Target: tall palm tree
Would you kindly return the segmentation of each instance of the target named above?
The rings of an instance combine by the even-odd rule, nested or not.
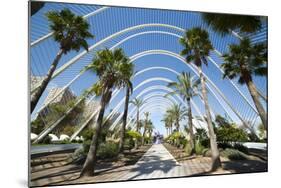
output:
[[[40,9],[44,7],[45,3],[46,2],[36,2],[32,1],[31,3],[30,1],[30,10],[31,16],[38,12]]]
[[[137,123],[136,127],[136,131],[139,132],[140,126],[140,125],[139,113],[140,107],[146,102],[141,99],[134,98],[132,101],[129,102],[131,103],[135,106],[136,106],[137,110],[137,114],[136,125]]]
[[[198,95],[198,87],[200,83],[200,80],[198,79],[194,79],[194,77],[192,77],[190,73],[183,72],[178,76],[177,77],[177,82],[170,82],[167,86],[175,90],[167,94],[170,95],[179,94],[187,103],[188,108],[187,111],[188,123],[190,139],[191,152],[190,153],[191,155],[195,154],[195,140],[193,130],[192,116],[191,103],[191,98],[197,95]]]
[[[97,120],[95,128],[95,133],[93,136],[88,154],[82,170],[81,172],[81,176],[89,176],[93,175],[96,161],[96,157],[98,146],[98,140],[101,131],[105,109],[111,98],[113,88],[121,88],[126,87],[133,71],[133,65],[125,55],[122,49],[117,49],[113,51],[108,49],[104,49],[106,50],[101,50],[97,52],[91,64],[84,69],[88,70],[92,70],[97,75],[99,79],[93,86],[95,92],[97,96],[101,96],[100,105],[100,109]]]
[[[148,112],[144,112],[145,119],[144,120],[143,130],[142,145],[144,145],[145,137],[148,125],[149,121],[149,117],[150,113]]]
[[[211,118],[210,109],[208,101],[207,92],[205,83],[205,79],[203,75],[202,68],[202,63],[206,65],[208,64],[206,57],[213,48],[213,47],[209,38],[208,32],[200,28],[197,27],[186,31],[184,36],[179,40],[180,44],[185,48],[181,51],[181,55],[186,56],[186,63],[194,63],[198,70],[200,81],[201,90],[204,103],[207,120],[208,128],[209,132],[211,149],[212,153],[212,159],[211,170],[215,170],[221,167],[221,163],[215,134],[214,129]]]
[[[74,50],[78,52],[81,48],[88,50],[88,44],[86,39],[95,37],[88,31],[90,26],[86,20],[82,16],[78,16],[73,13],[68,9],[64,9],[59,12],[55,11],[51,11],[47,13],[47,17],[50,23],[50,28],[53,33],[54,40],[60,44],[60,48],[46,75],[42,81],[40,86],[36,89],[32,96],[31,101],[31,113],[34,110],[42,94],[43,93],[52,77],[53,74],[63,54],[67,54],[69,51]]]
[[[255,32],[261,29],[262,24],[262,20],[266,18],[259,16],[235,15],[231,14],[226,14],[206,13],[202,13],[203,20],[216,31],[222,35],[229,33],[233,30],[239,29],[241,32],[245,32],[250,33]]]
[[[150,119],[147,124],[147,131],[149,135],[150,140],[151,139],[154,127],[152,122]]]
[[[169,113],[171,117],[172,117],[174,125],[175,125],[175,128],[177,132],[179,131],[180,123],[180,121],[184,118],[185,112],[183,108],[182,109],[181,104],[173,104],[167,111],[168,115]]]
[[[119,149],[119,153],[122,153],[124,148],[124,144],[126,128],[127,120],[128,109],[129,101],[130,96],[133,91],[133,86],[130,80],[127,81],[126,92],[125,103],[123,116],[122,119],[122,126],[120,132],[120,136]],[[131,74],[130,78],[133,74],[133,72],[131,72]]]
[[[249,39],[246,38],[242,40],[241,39],[240,44],[233,44],[229,46],[229,52],[223,55],[225,62],[221,66],[224,71],[223,77],[229,77],[230,79],[239,78],[238,82],[241,84],[246,84],[261,119],[264,126],[265,130],[267,130],[267,114],[262,105],[259,99],[259,94],[255,85],[252,78],[253,75],[258,76],[267,76],[267,50],[266,45],[262,43],[256,44],[251,45],[251,43]]]
[[[167,130],[167,136],[168,136],[172,133],[173,125],[173,120],[171,114],[166,112],[164,115],[163,119],[160,121],[164,122],[165,126],[165,127]]]
[[[129,102],[132,103],[135,107],[136,105],[137,110],[137,114],[136,125],[136,131],[140,133],[141,123],[139,117],[139,115],[140,107],[146,102],[141,99],[134,98],[132,101]],[[138,140],[135,140],[135,147],[137,150],[139,143],[138,145]]]

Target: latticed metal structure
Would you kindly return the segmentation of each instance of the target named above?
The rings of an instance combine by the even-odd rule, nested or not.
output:
[[[171,89],[167,87],[167,82],[176,81],[177,76],[183,71],[189,72],[198,77],[196,66],[185,63],[185,58],[178,54],[183,49],[179,44],[179,39],[188,28],[201,27],[208,31],[214,49],[207,58],[209,67],[203,67],[203,71],[206,78],[209,101],[213,118],[217,114],[226,115],[233,121],[248,128],[255,130],[261,121],[255,106],[246,87],[238,84],[237,80],[222,79],[223,71],[220,66],[223,62],[222,54],[228,52],[228,45],[238,43],[244,37],[249,37],[253,43],[267,42],[267,22],[263,23],[261,30],[252,34],[247,34],[236,31],[232,31],[229,35],[222,36],[211,29],[202,19],[201,13],[197,12],[131,8],[55,3],[47,3],[31,17],[30,40],[31,96],[41,83],[59,49],[59,45],[53,40],[45,13],[51,10],[60,10],[67,8],[78,15],[82,15],[90,24],[90,32],[96,37],[87,41],[89,45],[89,51],[82,50],[78,52],[72,51],[62,57],[57,68],[31,116],[31,122],[40,116],[45,128],[34,142],[38,142],[54,130],[77,105],[83,103],[86,110],[76,116],[75,122],[77,128],[71,139],[75,138],[94,119],[99,109],[97,97],[93,96],[85,99],[82,95],[84,91],[97,81],[97,77],[89,71],[80,71],[92,61],[96,51],[106,48],[112,49],[121,48],[135,65],[136,73],[132,79],[134,90],[131,98],[142,98],[148,102],[139,111],[161,112],[165,111],[167,107],[174,103],[185,104],[179,95],[164,97]],[[107,110],[107,119],[117,115],[109,129],[113,130],[121,119],[125,97],[125,91],[116,89],[113,94]],[[201,120],[194,119],[194,126],[199,127],[205,127],[204,118],[205,111],[201,97],[197,97],[192,100],[192,109],[195,116],[200,116]],[[254,81],[263,100],[267,95],[267,77],[253,77]],[[48,120],[49,106],[56,103],[64,104],[63,112]],[[129,119],[128,124],[134,124],[136,108],[130,103],[129,108]],[[262,105],[266,108],[267,104],[264,99]]]

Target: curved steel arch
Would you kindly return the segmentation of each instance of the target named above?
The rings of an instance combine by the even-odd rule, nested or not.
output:
[[[161,87],[165,87],[160,85],[159,85],[157,86],[152,86],[148,88],[147,88],[137,95],[136,98],[138,98],[142,95],[150,91],[155,90],[163,90],[165,89]],[[109,115],[109,117],[113,115],[113,114],[117,114],[115,113],[119,110],[120,106],[119,104],[123,102],[124,102],[125,99],[123,99],[123,100],[119,102],[119,103]],[[113,124],[114,124],[120,120],[121,116],[121,115],[120,113],[118,118],[116,118],[116,119]],[[174,99],[174,103],[175,102],[179,103],[180,102],[176,100],[175,99],[176,96],[172,96],[170,97]],[[130,103],[128,109],[133,105],[131,104]],[[177,96],[179,100],[180,100],[182,99],[178,96]],[[128,114],[129,117],[132,111]],[[135,107],[133,111],[136,109]],[[181,102],[183,102],[183,101],[179,101]],[[159,91],[158,92],[159,94]]]
[[[148,55],[161,54],[171,56],[176,58],[182,62],[187,66],[199,77],[199,76],[198,72],[193,69],[197,68],[189,64],[185,63],[185,59],[179,55],[175,53],[169,51],[163,50],[149,50],[147,51],[141,52],[132,56],[131,57],[131,61],[133,61],[141,57]],[[228,100],[220,90],[211,80],[208,76],[203,73],[203,74],[209,82],[215,89],[222,98],[230,108],[236,115],[241,121],[248,129],[251,129],[244,120],[241,116],[236,110],[230,103]],[[209,90],[213,93],[213,92],[212,88],[208,85],[208,81],[206,84]],[[147,83],[147,82],[152,79],[146,79],[143,84]],[[162,78],[163,81],[168,80]],[[218,98],[216,97],[218,96],[214,95],[216,99]],[[118,91],[117,91],[118,93],[120,92]],[[226,111],[227,113],[229,112],[227,111]]]
[[[182,28],[175,26],[167,24],[163,24],[153,23],[151,24],[144,24],[130,27],[113,34],[106,38],[93,45],[89,48],[89,52],[90,51],[96,47],[97,46],[116,36],[121,35],[121,34],[132,30],[137,29],[144,27],[158,26],[163,27],[171,28],[182,32],[186,31]],[[60,69],[63,70],[69,66],[74,63],[83,56],[88,53],[87,51],[83,51],[85,52],[82,52],[76,56],[68,62],[63,65]],[[254,111],[258,116],[258,112],[256,110],[244,95],[234,83],[230,80],[229,80],[231,83],[248,104]],[[122,42],[124,42],[129,39],[142,34],[144,33],[138,33],[136,34],[132,36],[132,35],[122,40]],[[181,37],[182,36],[173,33],[167,32],[161,32],[159,33],[172,35],[177,37]],[[54,73],[52,78],[56,76],[57,74],[56,72],[60,72],[60,70],[57,70],[55,73]],[[215,51],[220,57],[221,55],[221,53],[215,49]],[[209,60],[216,65],[216,64],[213,59]],[[116,47],[116,45],[114,45],[111,49]],[[80,77],[78,75],[84,73],[80,73],[76,76]],[[122,44],[119,41],[118,45]],[[36,90],[36,87],[34,87],[34,90]],[[222,71],[218,66],[215,67],[217,67]],[[205,77],[207,76],[203,73]],[[152,32],[157,32],[155,31],[154,31]],[[166,52],[171,52],[169,51],[168,51]],[[71,85],[69,84],[68,84],[66,85]]]
[[[168,101],[170,101],[169,105],[170,104],[179,103],[179,101],[178,101],[173,98],[175,100],[169,99],[171,98],[160,98],[161,95],[163,97],[163,94],[166,94],[162,92],[153,92],[151,93],[147,96],[146,97],[144,100],[148,100],[152,98],[156,97],[159,99],[156,101],[160,102],[158,100],[160,99],[167,102]],[[113,130],[120,120],[123,115],[121,114],[119,114],[118,118],[115,119],[117,120],[115,120],[110,128],[112,130]],[[129,115],[128,113],[128,117],[129,117],[132,111],[131,111]],[[135,107],[133,111],[135,111],[136,108]],[[150,105],[152,104],[151,102]]]
[[[198,127],[202,128],[206,129],[206,125],[205,128],[202,126],[196,118],[194,118],[192,119],[196,121],[196,125],[193,121],[194,128],[200,126]],[[150,111],[145,109],[147,108],[151,109],[155,107],[155,108],[159,107],[159,105],[157,106],[144,106],[144,108],[139,111]],[[135,127],[134,124],[136,123],[136,119],[134,119],[133,123],[131,120],[129,123],[133,124],[133,129]],[[166,106],[162,106],[162,110],[165,110],[166,108]]]
[[[137,59],[146,55],[153,54],[162,54],[171,56],[176,58],[183,62],[186,65],[198,76],[199,76],[197,70],[196,72],[190,64],[186,64],[184,58],[172,52],[164,50],[150,50],[148,51],[142,52],[134,55],[134,56],[130,57],[132,58],[131,61],[133,61]],[[221,96],[224,100],[234,112],[243,123],[246,127],[250,129],[246,123],[239,114],[232,106],[228,101],[224,95],[222,93],[210,79],[203,73],[203,74],[213,86]],[[144,84],[150,81],[152,79],[148,79],[141,83]],[[124,99],[119,102],[119,104],[115,107],[120,107]],[[109,118],[115,112],[114,109],[108,117]],[[164,81],[169,79],[161,78],[160,79]],[[112,99],[113,101],[113,98],[117,95],[114,91],[114,95]],[[206,83],[207,87],[210,88],[208,85],[208,83]],[[119,93],[120,90],[116,92]],[[137,89],[138,87],[134,88]],[[139,87],[141,86],[140,84]]]
[[[170,56],[175,58],[179,60],[189,67],[195,74],[199,77],[199,76],[198,72],[193,69],[197,69],[194,64],[189,64],[185,63],[185,59],[181,56],[177,54],[170,51],[162,50],[149,50],[147,51],[141,52],[133,56],[132,57],[132,61],[133,61],[141,57],[152,54],[161,54]],[[245,126],[248,126],[246,122],[231,104],[224,94],[221,91],[212,81],[207,75],[203,72],[204,77],[206,78],[208,82],[206,84],[209,89],[211,87],[207,84],[210,83],[222,98],[230,108],[237,116],[242,122]],[[258,115],[255,109],[254,112]]]
[[[164,34],[177,37],[177,38],[181,38],[182,36],[179,35],[171,32],[161,31],[145,31],[147,32],[142,32],[131,35],[125,38],[113,46],[112,47],[111,49],[113,49],[123,43],[137,36],[154,33],[160,34]],[[254,111],[258,114],[258,113],[255,108],[246,97],[234,82],[226,76],[227,79],[231,84],[234,88],[234,89],[238,91],[238,92],[242,97]],[[224,74],[224,72],[222,68],[209,56],[207,57],[210,61],[210,62],[214,64],[217,69],[223,74]],[[222,53],[215,49],[214,51],[218,56],[222,57]],[[260,95],[263,97],[265,96]]]
[[[136,98],[138,98],[145,93],[146,93],[153,90],[164,90],[168,92],[174,91],[172,89],[167,87],[168,86],[163,86],[159,85],[157,86],[151,86],[142,91]],[[186,106],[187,106],[186,104],[179,95],[174,95],[176,96],[170,96],[172,97],[176,97],[181,101],[176,101],[177,103],[180,102],[184,104]],[[204,119],[201,113],[199,112],[198,111],[197,105],[191,101],[193,106],[197,106],[196,107],[195,109],[202,119]],[[117,118],[113,124],[116,125],[119,120],[120,120],[121,116],[121,113],[118,118]],[[136,107],[133,108],[135,109],[132,109],[128,115],[128,117],[130,117],[132,113],[136,110]],[[119,110],[119,106],[117,110],[115,110],[115,111]],[[156,92],[159,93],[159,92],[160,91]],[[148,94],[151,95],[151,94],[152,93]],[[115,127],[116,126],[112,127],[115,128]],[[129,108],[131,105],[130,103],[130,105]]]
[[[202,115],[196,104],[192,101],[194,100],[191,100],[192,106],[194,106],[194,107],[196,111],[203,120],[204,122],[205,120]],[[136,98],[137,98],[142,95],[146,92],[154,89],[159,89],[159,87],[155,88],[152,88],[155,86],[151,86],[147,88],[140,93]],[[161,86],[161,89],[164,88],[162,89],[168,92],[174,91],[172,89],[167,87],[168,86]],[[174,95],[178,97],[177,98],[181,101],[179,102],[183,103],[186,107],[187,105],[178,94]],[[136,106],[128,115],[129,116],[136,110]],[[170,82],[169,80],[168,82]]]
[[[32,42],[30,46],[32,47],[47,39],[53,35],[53,32],[49,32],[49,33],[41,37],[33,42]],[[83,16],[83,18],[87,18],[95,15],[109,8],[110,7],[104,7],[100,8]]]
[[[168,71],[173,73],[177,75],[181,74],[180,73],[172,69],[165,67],[150,67],[145,69],[144,69],[138,72],[137,72],[136,76],[147,71],[149,71],[155,69],[159,70],[160,69]],[[230,113],[229,112],[227,108],[226,110],[226,107],[222,104],[221,103],[217,95],[210,86],[209,89],[213,95],[220,105],[229,116],[231,117]]]

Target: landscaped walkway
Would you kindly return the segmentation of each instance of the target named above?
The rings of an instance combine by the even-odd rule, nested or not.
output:
[[[210,159],[203,158],[201,159],[192,159],[185,161],[179,164],[174,158],[162,144],[155,144],[148,150],[138,162],[134,165],[125,166],[121,168],[109,170],[109,171],[98,173],[98,175],[93,177],[84,179],[83,182],[94,182],[117,181],[129,180],[148,179],[163,178],[172,177],[193,176],[207,174],[210,167]]]
[[[58,167],[54,167],[50,169],[45,170],[34,173],[32,177],[33,180],[31,185],[33,186],[52,185],[65,184],[88,183],[118,181],[131,180],[146,179],[165,178],[172,177],[195,176],[199,175],[210,174],[209,170],[211,162],[211,159],[207,157],[190,157],[186,160],[179,162],[177,162],[173,156],[169,152],[162,144],[156,144],[151,146],[144,155],[140,158],[138,162],[133,165],[124,165],[110,166],[103,168],[97,168],[95,171],[95,175],[91,177],[83,177],[79,178],[81,167],[73,165],[69,165]],[[224,171],[223,173],[228,173],[230,172]],[[223,172],[214,172],[217,173],[221,173]]]

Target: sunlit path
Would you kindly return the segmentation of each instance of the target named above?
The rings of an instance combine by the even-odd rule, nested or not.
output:
[[[135,164],[135,168],[133,168],[130,172],[128,179],[143,179],[160,178],[177,176],[181,175],[178,173],[183,170],[181,165],[179,165],[172,155],[168,152],[166,148],[161,144],[156,144],[151,147],[139,161]]]

